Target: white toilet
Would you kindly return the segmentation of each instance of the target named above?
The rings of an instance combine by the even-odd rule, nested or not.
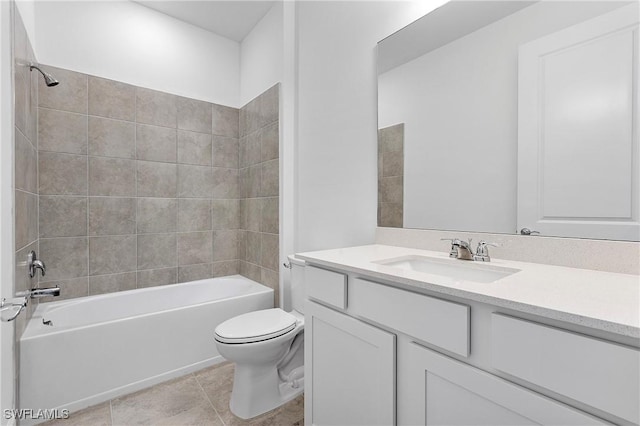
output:
[[[290,313],[278,308],[256,311],[234,317],[218,325],[215,330],[215,339],[219,353],[226,359],[235,363],[235,373],[230,405],[231,412],[242,419],[251,418],[271,410],[293,399],[304,391],[304,352],[304,321],[303,306],[306,298],[304,276],[304,262],[292,256],[288,256],[291,267],[291,301],[293,309]]]

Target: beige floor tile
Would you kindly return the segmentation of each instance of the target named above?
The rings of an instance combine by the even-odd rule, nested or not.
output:
[[[304,402],[303,395],[276,409],[251,419],[245,420],[239,418],[232,414],[229,408],[229,404],[233,383],[234,365],[229,363],[223,363],[195,373],[196,378],[202,386],[214,407],[222,419],[226,426],[300,426],[304,424]]]
[[[223,426],[222,422],[209,402],[198,383],[193,375],[188,375],[112,401],[113,425],[208,425]]]
[[[71,413],[68,419],[62,419],[50,421],[42,424],[48,426],[111,426],[111,417],[110,402],[106,402],[77,412]]]

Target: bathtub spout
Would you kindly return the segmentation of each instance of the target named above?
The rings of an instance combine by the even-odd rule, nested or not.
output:
[[[57,285],[56,287],[43,288],[39,289],[34,289],[30,290],[30,297],[32,298],[36,298],[52,296],[54,297],[60,295],[60,289]]]

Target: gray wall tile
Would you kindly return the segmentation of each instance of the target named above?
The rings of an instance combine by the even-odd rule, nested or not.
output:
[[[43,70],[52,74],[61,83],[54,87],[47,87],[42,78],[38,79],[39,83],[38,94],[39,106],[59,110],[87,114],[87,86],[88,80],[86,75],[68,70],[53,67],[45,65],[40,65]]]
[[[177,122],[177,96],[148,89],[138,87],[136,90],[136,121],[139,123],[149,124],[167,127],[176,128]]]
[[[260,196],[279,196],[279,160],[272,160],[262,163],[261,185],[261,189]]]
[[[257,232],[261,230],[262,215],[263,203],[263,199],[253,198],[247,199],[245,204],[246,222],[246,230]]]
[[[157,269],[177,266],[176,233],[168,234],[156,234],[138,235],[137,267],[141,270],[146,269]]]
[[[216,104],[212,104],[212,134],[220,136],[225,136],[237,138],[239,135],[239,111],[238,109]]]
[[[278,234],[279,232],[279,197],[264,198],[262,204],[261,221],[260,230],[263,232]]]
[[[149,198],[138,198],[137,203],[137,233],[163,233],[176,231],[177,211],[177,200],[173,199]]]
[[[42,259],[47,265],[46,280],[55,281],[79,277],[84,277],[88,276],[88,237],[79,237],[77,238],[62,238],[40,239],[39,247],[40,251],[38,257]]]
[[[212,263],[213,237],[212,232],[196,232],[194,233],[178,233],[177,236],[178,258],[178,265],[182,266],[187,265],[209,263]]]
[[[20,131],[15,131],[15,188],[34,193],[38,193],[37,170],[37,152],[34,147]]]
[[[214,230],[235,229],[240,229],[240,204],[239,200],[212,200],[211,205],[212,226]]]
[[[261,282],[261,269],[258,265],[245,261],[240,261],[239,264],[240,274],[252,280],[257,282]]]
[[[210,103],[193,99],[178,97],[177,102],[177,125],[179,129],[205,133],[211,133],[212,127],[212,107]]]
[[[217,230],[213,232],[213,261],[233,260],[238,258],[237,254],[238,252],[238,230]]]
[[[18,190],[15,190],[15,216],[14,220],[15,232],[15,249],[17,250],[38,239],[38,196]]]
[[[277,234],[273,234],[261,233],[262,238],[261,245],[261,266],[276,271],[278,270],[279,260],[279,237]]]
[[[90,275],[99,275],[136,271],[136,235],[125,235],[123,236],[113,236],[89,237],[89,270]]]
[[[212,194],[214,199],[234,199],[238,198],[238,170],[236,169],[213,167],[213,189]]]
[[[387,152],[381,154],[382,160],[382,176],[385,177],[403,176],[403,166],[404,162],[403,155],[403,151],[395,151],[393,152]]]
[[[155,162],[137,161],[137,195],[140,197],[151,197],[176,198],[177,180],[177,169],[175,164],[159,163]]]
[[[262,180],[262,164],[258,164],[248,167],[248,179],[246,184],[247,186],[246,190],[248,198],[254,198],[260,196],[261,192]]]
[[[54,281],[41,282],[39,287],[41,288],[58,286],[60,289],[60,295],[55,297],[46,297],[39,299],[41,303],[56,301],[66,300],[75,298],[88,296],[88,277],[84,276],[83,277]]]
[[[88,76],[88,114],[93,115],[123,120],[131,121],[135,121],[135,87],[124,83],[92,76]]]
[[[379,143],[378,148],[380,153],[398,151],[403,151],[404,129],[404,123],[399,124],[378,130],[378,139]]]
[[[178,202],[177,228],[179,232],[200,231],[207,231],[212,229],[212,216],[211,201],[209,200],[189,199],[179,199]]]
[[[280,158],[279,157],[279,126],[278,121],[276,121],[261,130],[260,134],[261,152],[261,160],[266,161]]]
[[[212,136],[209,134],[179,130],[177,138],[178,144],[177,150],[178,158],[178,162],[182,164],[187,164],[207,166],[211,166],[212,162]]]
[[[237,138],[218,136],[213,136],[212,143],[212,165],[217,167],[238,168],[239,160],[239,142]]]
[[[176,153],[177,149],[176,142],[176,130],[164,127],[137,124],[136,129],[136,159],[143,160],[165,162],[176,162]]]
[[[90,116],[88,123],[88,143],[90,155],[122,158],[131,159],[135,158],[135,124],[130,122]]]
[[[89,157],[89,195],[98,196],[136,196],[135,168],[135,160],[101,157]]]
[[[260,268],[260,278],[259,282],[274,290],[274,306],[279,306],[279,299],[280,295],[279,288],[279,276],[278,272],[265,268]]]
[[[40,152],[38,158],[39,190],[39,194],[50,195],[87,195],[87,156],[44,152]]]
[[[188,282],[206,279],[213,277],[212,270],[212,263],[204,264],[183,266],[178,268],[178,283]]]
[[[93,236],[104,235],[113,235],[134,234],[136,230],[136,202],[135,198],[99,197],[89,197],[89,235]]]
[[[87,116],[80,114],[61,111],[43,108],[39,108],[38,118],[39,138],[39,150],[79,154],[87,154]]]
[[[14,114],[15,112],[14,120],[15,126],[22,132],[26,134],[27,120],[27,110],[29,91],[29,82],[23,75],[16,71],[14,82],[15,87],[14,90]]]
[[[261,233],[248,231],[246,234],[246,248],[245,246],[246,254],[246,261],[257,265],[261,264],[261,256],[262,252],[261,245],[262,242],[261,237]]]
[[[224,261],[214,262],[212,265],[212,277],[219,277],[239,274],[239,260],[232,260],[230,261]]]
[[[167,268],[151,270],[143,270],[137,272],[137,288],[143,288],[173,284],[177,283],[177,270],[176,266],[171,268]]]
[[[213,173],[210,167],[184,165],[178,165],[178,197],[191,198],[210,198],[213,191]]]
[[[402,176],[398,177],[381,178],[379,181],[380,189],[379,198],[379,202],[384,203],[402,203],[403,197],[403,180]]]
[[[39,199],[39,232],[41,238],[50,237],[64,237],[87,236],[87,197],[53,196],[41,196]]]
[[[117,292],[122,291],[131,290],[136,288],[136,272],[126,272],[128,273],[113,274],[109,275],[93,276],[89,277],[89,295],[94,295]]]
[[[378,226],[383,227],[397,227],[401,228],[403,225],[403,203],[379,203],[379,209]]]

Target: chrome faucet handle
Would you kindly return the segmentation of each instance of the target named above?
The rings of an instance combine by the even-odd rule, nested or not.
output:
[[[488,248],[489,246],[496,247],[500,247],[500,245],[498,244],[481,240],[478,244],[477,248],[476,253],[473,257],[473,261],[484,261],[489,262],[490,258]]]
[[[460,241],[459,239],[455,238],[441,238],[441,241],[449,241],[451,242],[451,246],[450,250],[449,257],[453,258],[457,258],[458,257],[458,253],[457,246],[459,245]]]
[[[29,253],[27,259],[28,273],[30,278],[34,277],[36,273],[36,269],[40,269],[42,275],[44,278],[46,271],[46,264],[42,261],[37,259],[35,251],[31,250]]]

